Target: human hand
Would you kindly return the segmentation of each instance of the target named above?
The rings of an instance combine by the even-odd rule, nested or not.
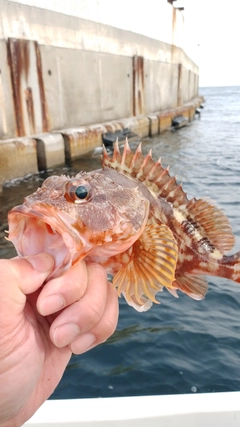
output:
[[[80,354],[106,340],[115,331],[118,315],[118,304],[116,292],[107,281],[106,274],[103,268],[95,263],[87,265],[82,261],[61,276],[50,280],[41,287],[53,269],[54,259],[46,253],[20,259],[0,260],[0,414],[0,427],[16,427],[21,425],[34,414],[34,413],[51,394],[59,382],[70,359],[72,353]]]

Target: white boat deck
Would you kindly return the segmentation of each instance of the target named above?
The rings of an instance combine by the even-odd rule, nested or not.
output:
[[[240,392],[228,392],[226,393],[196,394],[158,396],[123,397],[115,398],[81,399],[65,400],[53,400],[47,401],[25,425],[27,427],[51,427],[55,426],[68,427],[101,427],[105,426],[118,427],[201,427],[240,427]]]

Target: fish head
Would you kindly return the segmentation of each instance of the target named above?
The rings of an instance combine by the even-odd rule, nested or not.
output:
[[[74,177],[60,176],[52,176],[46,179],[37,191],[25,198],[24,203],[13,208],[8,214],[9,230],[9,239],[14,245],[20,257],[36,254],[42,252],[50,253],[55,258],[55,269],[52,276],[57,276],[80,260],[85,258],[89,254],[94,251],[106,256],[110,256],[125,251],[136,241],[143,231],[148,218],[149,208],[149,203],[143,196],[136,186],[132,187],[117,179],[120,174],[116,173],[113,180],[104,174],[104,170],[89,172],[81,172]]]

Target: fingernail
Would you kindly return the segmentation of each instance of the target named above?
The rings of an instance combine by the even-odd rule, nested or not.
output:
[[[79,327],[76,324],[70,323],[59,326],[55,329],[53,333],[53,340],[54,344],[58,347],[63,347],[69,344],[75,339],[77,338],[80,333]]]
[[[39,304],[39,313],[45,316],[52,314],[60,310],[65,307],[65,301],[62,295],[55,294],[55,295],[48,296],[42,299],[40,303]]]
[[[96,338],[93,334],[89,333],[85,333],[87,334],[84,334],[75,340],[71,345],[71,349],[73,353],[77,354],[81,354],[87,351],[91,348],[92,348],[95,342],[96,342]]]
[[[44,253],[39,254],[30,256],[27,256],[26,259],[33,267],[36,271],[41,273],[44,272],[50,272],[53,270],[54,264],[54,259],[50,254]]]

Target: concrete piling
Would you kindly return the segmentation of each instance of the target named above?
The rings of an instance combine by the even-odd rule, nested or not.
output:
[[[53,133],[51,134],[48,133],[44,134],[36,135],[35,139],[37,144],[37,149],[38,167],[39,171],[48,169],[53,167],[57,165],[63,164],[65,163],[64,144],[63,136],[59,133]]]
[[[24,176],[27,174],[32,174],[38,172],[37,149],[36,144],[36,140],[28,137],[22,138],[15,138],[7,140],[0,141],[0,188],[5,181]]]

